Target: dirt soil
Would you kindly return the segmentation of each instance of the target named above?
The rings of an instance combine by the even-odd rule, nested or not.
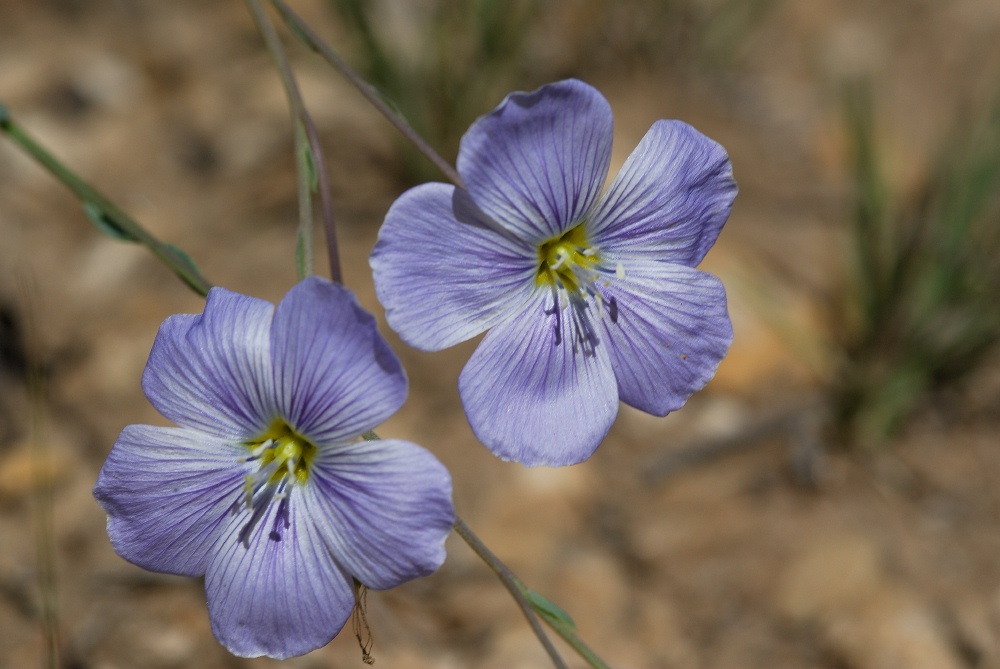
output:
[[[836,95],[840,82],[867,74],[875,84],[882,143],[895,192],[906,192],[928,172],[934,148],[961,114],[987,99],[1000,73],[1000,6],[995,0],[777,1],[721,58],[695,53],[697,42],[650,41],[640,61],[598,47],[627,44],[635,24],[609,21],[591,1],[559,4],[533,47],[539,63],[521,89],[573,74],[604,91],[617,115],[613,173],[655,119],[680,117],[728,148],[741,189],[731,220],[705,263],[728,287],[737,339],[716,380],[679,412],[659,420],[624,407],[607,441],[588,462],[571,468],[531,470],[496,460],[474,440],[461,411],[455,381],[475,343],[431,355],[409,349],[383,327],[412,379],[409,402],[379,432],[424,444],[451,469],[459,513],[522,578],[571,613],[583,638],[612,666],[657,669],[1000,669],[1000,363],[982,369],[962,392],[928,407],[890,448],[850,454],[834,442],[811,448],[817,394],[832,363],[823,346],[823,299],[840,285],[849,201],[848,148]],[[64,667],[77,669],[271,667],[278,661],[234,659],[212,638],[200,581],[145,573],[114,555],[90,488],[117,435],[127,423],[164,423],[143,398],[138,382],[157,327],[172,312],[200,312],[203,303],[143,250],[97,235],[67,190],[3,139],[0,154],[0,666],[16,668],[47,666],[43,628],[58,628]],[[295,176],[283,91],[242,2],[121,0],[0,0],[0,99],[25,128],[161,238],[187,249],[214,283],[276,302],[294,282]],[[522,669],[551,666],[506,592],[464,544],[452,536],[446,565],[433,576],[367,598],[377,667]],[[328,153],[347,283],[381,320],[366,261],[385,210],[400,191],[394,131],[327,67],[298,46],[289,48]],[[349,628],[327,647],[280,665],[304,668],[365,666]],[[344,36],[321,2],[294,3],[324,35]],[[45,387],[31,393],[22,378],[27,358]],[[689,3],[707,14],[726,3]],[[46,600],[55,604],[56,620],[45,621]],[[46,581],[46,559],[54,560],[54,580]],[[585,666],[566,648],[569,666]]]

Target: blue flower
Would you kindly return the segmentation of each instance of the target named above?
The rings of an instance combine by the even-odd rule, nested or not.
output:
[[[568,465],[588,459],[611,427],[620,401],[661,417],[677,409],[710,380],[733,339],[724,288],[716,277],[695,269],[713,244],[727,219],[737,190],[725,149],[680,121],[658,121],[652,126],[602,197],[611,157],[612,115],[602,94],[583,82],[568,79],[528,93],[512,93],[492,112],[476,121],[462,139],[457,167],[465,188],[436,183],[421,185],[403,194],[390,208],[371,257],[376,288],[390,324],[410,346],[435,351],[488,332],[461,373],[458,388],[474,434],[497,456],[529,465]]]
[[[115,550],[126,559],[148,570],[190,576],[204,575],[209,615],[216,637],[235,655],[285,657],[302,654],[326,644],[343,627],[354,606],[353,578],[374,589],[384,589],[435,571],[445,559],[444,542],[454,521],[449,472],[430,453],[417,445],[397,440],[360,441],[358,437],[390,416],[405,401],[406,380],[399,362],[377,332],[373,318],[361,309],[346,289],[314,277],[297,284],[278,305],[218,288],[211,289],[203,315],[176,315],[166,319],[156,337],[143,378],[144,392],[157,410],[180,427],[126,426],[99,475],[94,494],[108,515],[108,532]]]

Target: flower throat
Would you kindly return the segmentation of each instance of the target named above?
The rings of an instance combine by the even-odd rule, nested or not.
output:
[[[574,350],[579,346],[586,355],[592,355],[599,341],[590,314],[590,301],[596,302],[598,316],[603,316],[603,305],[605,298],[598,285],[602,273],[609,270],[603,266],[597,249],[589,243],[584,222],[571,228],[561,235],[541,243],[538,248],[539,263],[536,278],[536,285],[550,287],[553,294],[553,307],[545,312],[555,317],[554,328],[556,345],[562,344],[563,336],[562,312],[568,304],[571,308],[569,322]],[[609,312],[612,321],[617,322],[617,303],[612,296],[608,301]],[[616,274],[621,278],[624,272],[619,264]],[[605,280],[604,287],[609,285]]]
[[[245,461],[258,462],[259,470],[244,475],[243,498],[234,505],[234,513],[243,508],[252,511],[251,517],[240,531],[239,541],[248,547],[250,535],[274,500],[279,504],[269,538],[280,542],[283,530],[289,528],[288,488],[290,484],[303,483],[308,479],[310,466],[317,452],[316,446],[295,431],[282,419],[276,419],[262,435],[246,443],[249,453]]]

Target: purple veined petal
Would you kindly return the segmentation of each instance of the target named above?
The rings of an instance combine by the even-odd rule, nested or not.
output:
[[[614,280],[604,291],[606,304],[614,300],[615,320],[608,317],[602,320],[602,329],[609,342],[608,349],[618,382],[619,395],[623,402],[646,412],[660,416],[681,408],[691,395],[705,386],[712,377],[731,344],[733,332],[727,310],[725,290],[721,282],[713,275],[680,265],[650,261],[637,261],[629,264],[624,280]]]
[[[596,89],[580,81],[571,79],[544,86],[531,93],[511,93],[494,110],[477,120],[461,139],[457,169],[472,197],[484,212],[522,239],[535,244],[562,233],[589,211],[601,192],[610,165],[613,120],[610,105]]]
[[[532,304],[526,312],[492,329],[483,340],[466,365],[459,378],[459,390],[469,422],[478,439],[499,458],[531,466],[541,465],[560,466],[579,463],[590,457],[610,428],[617,414],[618,398],[614,375],[605,346],[600,342],[590,355],[572,345],[573,333],[565,321],[557,338],[554,322],[555,315],[545,313],[546,301],[543,291],[538,291]],[[571,306],[560,313],[564,321],[569,318]]]
[[[404,193],[390,208],[370,259],[377,295],[385,308],[388,323],[408,344],[423,350],[439,350],[476,336],[523,307],[534,287],[538,261],[538,249],[503,232],[475,206],[467,192],[445,184],[424,184]]]
[[[310,473],[310,481],[301,488],[318,533],[344,570],[370,588],[386,589],[435,571],[445,560],[445,541],[454,523],[450,474],[430,452],[412,443],[396,440],[373,440],[320,449]]]
[[[353,588],[350,579],[333,560],[309,516],[312,512],[301,494],[302,486],[294,485],[288,498],[288,527],[281,527],[280,540],[273,539],[275,523],[283,525],[279,503],[273,501],[244,544],[238,539],[250,512],[230,517],[226,532],[217,539],[206,575],[205,585],[209,614],[214,635],[233,654],[243,657],[267,656],[282,659],[303,654],[327,644],[344,626],[354,606]]]
[[[209,293],[203,315],[174,315],[164,320],[155,339],[142,379],[144,392],[154,407],[164,416],[179,425],[198,429],[210,434],[235,440],[250,438],[265,428],[274,411],[270,367],[269,329],[274,306],[265,301],[214,287]]]
[[[108,515],[108,535],[117,553],[127,560],[148,570],[190,576],[200,576],[205,573],[214,541],[229,520],[231,506],[241,493],[244,468],[239,461],[247,453],[241,446],[185,428],[172,428],[130,424],[123,430],[102,469],[93,492],[97,500]]]
[[[591,239],[599,247],[620,256],[656,259],[694,267],[699,263],[715,241],[729,215],[737,190],[728,156],[722,146],[681,121],[656,121],[627,160],[590,218]]]
[[[317,277],[310,277],[293,287],[276,308],[271,331],[274,383],[279,413],[295,430],[315,443],[337,443],[356,437],[385,420],[402,405],[408,389],[405,374],[397,358],[377,331],[374,318],[360,307],[346,288]]]

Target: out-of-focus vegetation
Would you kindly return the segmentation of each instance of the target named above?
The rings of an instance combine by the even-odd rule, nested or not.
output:
[[[447,159],[454,161],[461,136],[475,118],[489,110],[511,90],[530,90],[546,82],[569,76],[585,77],[608,67],[649,66],[704,71],[722,67],[737,57],[754,23],[763,17],[776,0],[575,0],[571,2],[547,2],[543,0],[432,0],[410,3],[379,2],[371,0],[329,0],[330,7],[349,30],[351,58],[367,81],[376,87],[419,133]],[[419,155],[406,148],[401,177],[410,183],[438,177]]]
[[[854,146],[855,199],[851,233],[854,255],[854,274],[835,315],[842,358],[832,389],[834,420],[842,438],[855,445],[878,445],[894,434],[909,417],[933,400],[937,392],[958,387],[1000,342],[1000,95],[981,117],[956,128],[937,157],[923,185],[900,202],[892,198],[883,175],[876,146],[874,106],[870,87],[859,85],[847,89],[847,117]]]
[[[354,56],[360,71],[431,145],[449,160],[454,161],[462,132],[474,118],[497,102],[512,83],[521,79],[526,63],[522,55],[529,27],[542,6],[534,0],[438,0],[426,3],[410,3],[406,6],[359,0],[330,0],[330,4],[354,37]],[[408,181],[424,180],[435,177],[422,157],[407,147],[402,177]]]

